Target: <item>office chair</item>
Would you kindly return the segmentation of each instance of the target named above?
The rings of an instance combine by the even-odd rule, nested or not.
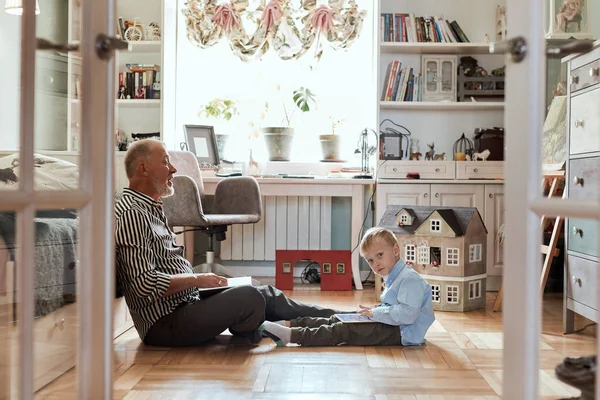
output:
[[[195,155],[187,151],[169,151],[170,161],[178,171],[173,178],[174,195],[163,199],[163,208],[170,227],[179,226],[194,227],[208,235],[208,248],[206,256],[206,263],[194,267],[194,272],[200,273],[207,272],[233,277],[241,274],[234,273],[232,269],[216,263],[214,257],[214,240],[221,241],[225,240],[227,227],[233,224],[251,224],[259,221],[262,213],[262,205],[260,191],[257,181],[252,177],[246,176],[225,178],[218,182],[215,192],[212,212],[208,213],[204,208],[204,188],[201,172]]]

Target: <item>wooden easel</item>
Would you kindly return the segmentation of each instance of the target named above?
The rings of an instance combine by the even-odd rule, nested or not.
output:
[[[540,295],[543,297],[545,287],[553,258],[560,255],[560,251],[556,248],[564,220],[564,218],[560,216],[554,219],[549,245],[541,245],[541,251],[545,256],[541,274],[540,289]],[[565,180],[565,170],[544,172],[542,183],[542,189],[543,191],[547,183],[550,183],[548,198],[554,197],[560,185]],[[501,307],[503,295],[503,285],[502,283],[493,306],[493,311],[498,311]],[[548,221],[548,217],[542,215],[541,222],[541,229],[544,230]],[[563,191],[563,198],[567,192]]]

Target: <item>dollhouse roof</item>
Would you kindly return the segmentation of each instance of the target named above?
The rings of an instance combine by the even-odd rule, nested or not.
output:
[[[473,218],[479,218],[483,226],[483,221],[477,209],[473,207],[454,207],[450,208],[434,206],[412,206],[409,208],[399,205],[388,205],[384,214],[380,221],[378,226],[384,227],[396,233],[412,235],[428,218],[435,210],[440,215],[457,236],[461,236],[467,232],[467,227]],[[398,226],[396,216],[402,209],[410,210],[414,213],[415,217],[412,225],[408,225]]]
[[[395,213],[396,217],[400,212],[404,210],[405,211],[413,218],[413,222],[415,218],[416,220],[416,215],[413,209],[409,208],[402,208]]]

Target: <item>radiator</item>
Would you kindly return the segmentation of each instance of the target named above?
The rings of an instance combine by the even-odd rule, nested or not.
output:
[[[275,250],[331,250],[331,197],[307,196],[266,196],[262,198],[263,211],[261,220],[257,224],[233,225],[228,229],[226,240],[221,243],[221,251],[220,256],[221,260],[268,261],[275,261]]]

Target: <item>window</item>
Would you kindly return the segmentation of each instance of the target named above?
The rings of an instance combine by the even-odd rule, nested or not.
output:
[[[482,260],[482,245],[480,244],[469,245],[469,262],[478,262]]]
[[[449,304],[458,304],[459,302],[459,287],[455,285],[450,285],[446,286],[446,302]]]
[[[430,223],[430,230],[433,232],[437,232],[441,231],[441,221],[439,220],[431,220]]]
[[[476,280],[478,281],[469,282],[469,299],[473,299],[480,298],[481,296],[481,280]]]
[[[179,143],[185,140],[183,125],[197,121],[204,125],[214,125],[216,134],[230,134],[225,150],[229,160],[248,161],[250,148],[253,159],[259,163],[268,161],[266,149],[260,130],[261,126],[287,126],[281,98],[285,100],[288,116],[292,111],[291,125],[295,130],[292,148],[291,161],[305,163],[318,162],[323,158],[319,142],[319,134],[332,131],[332,124],[339,119],[343,120],[335,129],[335,134],[348,139],[342,141],[340,158],[360,164],[360,155],[353,156],[359,134],[356,127],[371,126],[377,118],[376,107],[364,107],[364,98],[371,98],[373,92],[371,79],[355,79],[361,76],[371,76],[377,65],[375,59],[364,56],[373,52],[375,44],[373,22],[379,18],[373,18],[376,3],[364,1],[358,3],[358,9],[368,11],[359,38],[345,51],[336,51],[326,42],[321,60],[317,62],[314,57],[315,49],[311,49],[299,60],[281,60],[271,48],[260,62],[243,62],[233,54],[228,43],[224,38],[211,48],[200,50],[187,39],[185,25],[177,31],[177,47],[176,74],[187,78],[177,80],[175,94],[177,103],[187,107],[173,107],[173,132],[162,132],[169,148],[179,148]],[[227,98],[235,101],[238,113],[229,120],[221,119],[198,119],[199,107],[217,98]],[[305,113],[293,107],[293,90],[303,86],[316,93],[317,107]],[[248,23],[247,32],[253,33],[256,25],[244,19],[244,25]],[[256,8],[262,1],[251,0],[248,8]],[[279,172],[286,172],[280,161],[276,167]],[[281,85],[281,90],[277,92],[276,86]],[[268,113],[264,108],[268,101]],[[369,137],[369,146],[374,138]],[[306,174],[312,169],[305,169]]]
[[[425,246],[419,246],[418,249],[418,263],[421,264],[425,264],[425,265],[430,263],[430,258],[429,247]]]
[[[403,224],[409,223],[408,222],[408,216],[406,214],[402,214],[400,218],[400,222]]]
[[[459,264],[459,249],[457,248],[447,248],[446,259],[446,264],[449,265],[454,266],[458,266]]]
[[[439,303],[440,303],[440,285],[431,285],[432,295],[432,302]]]
[[[410,262],[415,262],[415,245],[406,245],[405,248],[405,261]]]
[[[430,247],[430,264],[438,268],[441,264],[441,249],[438,247]]]

